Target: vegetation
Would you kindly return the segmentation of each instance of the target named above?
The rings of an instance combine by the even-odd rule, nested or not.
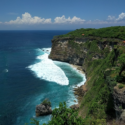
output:
[[[64,102],[65,103],[60,103],[59,106],[59,108],[55,108],[52,113],[52,117],[48,124],[42,124],[45,125],[82,125],[83,123],[83,119],[79,117],[78,118],[78,113],[76,112],[72,109],[66,107],[66,103]]]
[[[84,37],[90,37],[105,38],[116,38],[118,39],[125,40],[125,26],[114,26],[116,27],[111,27],[96,29],[91,28],[83,29],[85,28],[77,29],[74,31],[68,33],[64,35],[55,36],[54,38],[70,37],[74,38],[77,37],[81,38]],[[85,35],[82,35],[83,34]]]
[[[60,103],[59,108],[60,109],[54,109],[52,113],[52,117],[51,121],[46,125],[57,125],[55,124],[62,125],[94,125],[106,125],[107,120],[109,115],[112,119],[116,119],[115,112],[113,96],[112,95],[114,87],[115,86],[119,83],[120,83],[119,88],[120,89],[124,87],[125,81],[125,46],[121,46],[120,44],[115,45],[112,51],[111,52],[109,46],[99,49],[100,40],[102,43],[106,40],[114,42],[119,42],[119,40],[125,40],[125,26],[115,26],[117,27],[112,27],[97,29],[78,29],[69,33],[65,35],[61,35],[54,38],[58,38],[67,37],[71,37],[74,39],[70,39],[68,43],[68,47],[72,48],[74,53],[78,55],[78,57],[82,57],[84,52],[84,54],[85,58],[82,66],[83,68],[86,72],[88,80],[86,85],[87,89],[88,90],[84,96],[81,101],[80,109],[78,111],[74,111],[71,109],[67,108],[65,102],[64,104]],[[87,41],[84,43],[79,44],[75,42],[74,41],[76,37],[86,38],[88,37],[93,39]],[[93,58],[95,57],[99,57],[97,59]],[[78,116],[82,116],[82,119],[79,117]],[[85,35],[82,36],[83,32]]]
[[[124,85],[120,85],[122,84],[118,85],[119,89],[121,89],[125,86]]]
[[[41,104],[51,106],[51,101],[50,103],[49,99],[45,99]]]
[[[94,125],[106,125],[106,120],[104,119],[98,119],[94,120],[91,118],[82,119],[81,117],[78,117],[78,111],[76,111],[70,108],[67,108],[65,101],[64,103],[60,103],[59,106],[59,108],[55,108],[52,113],[52,116],[51,121],[48,122],[48,124],[43,123],[45,124],[42,125],[91,125],[89,124]],[[30,123],[34,125],[40,125],[39,122],[40,121],[35,120],[37,119],[32,118]],[[24,124],[27,125],[29,124]]]

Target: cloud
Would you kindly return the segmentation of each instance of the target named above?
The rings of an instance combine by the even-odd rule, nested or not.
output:
[[[18,17],[17,18],[16,20],[12,20],[8,22],[5,22],[5,24],[42,24],[51,23],[51,18],[47,19],[43,18],[41,19],[40,17],[36,16],[32,17],[30,13],[26,12],[23,14],[22,13],[22,18]]]
[[[115,20],[115,16],[111,16],[109,15],[107,20],[111,20],[109,21]]]
[[[123,21],[125,20],[125,13],[122,13],[118,15],[118,18],[115,18],[115,16],[111,16],[109,15],[107,20],[110,21],[118,22]]]
[[[15,13],[11,12],[7,14],[11,15],[17,15],[19,13]]]
[[[66,19],[64,14],[62,17],[57,17],[53,20],[56,21],[53,23],[59,23],[57,24],[64,23],[84,23],[85,20],[82,19],[75,16],[72,18],[69,17],[67,18]]]
[[[55,17],[54,22],[51,21],[51,18],[49,18],[47,19],[36,16],[32,17],[30,13],[26,12],[23,15],[22,13],[22,17],[18,17],[14,20],[11,20],[7,22],[0,22],[0,24],[17,24],[18,26],[21,25],[21,26],[26,24],[27,25],[42,24],[55,24],[53,25],[60,24],[79,24],[77,25],[82,24],[103,24],[101,25],[105,24],[109,24],[113,25],[116,24],[114,25],[119,24],[124,24],[125,22],[125,13],[123,13],[119,14],[117,18],[114,16],[109,15],[107,18],[108,19],[102,20],[97,19],[95,20],[87,20],[87,21],[78,17],[75,16],[71,18],[71,17],[66,18],[65,15],[63,15],[59,17]],[[12,14],[16,14],[14,13],[9,13]]]
[[[97,19],[92,21],[90,20],[85,22],[85,24],[108,24],[108,21],[105,21]]]
[[[125,20],[125,13],[121,13],[117,19],[115,20],[120,21]]]

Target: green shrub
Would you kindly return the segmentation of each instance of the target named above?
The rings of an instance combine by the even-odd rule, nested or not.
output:
[[[45,99],[41,104],[51,106],[51,101],[50,103],[49,99]]]
[[[119,75],[116,77],[116,81],[121,83],[123,80],[123,76],[119,76]]]
[[[119,89],[121,89],[125,86],[124,85],[120,85],[122,84],[118,85]]]
[[[84,120],[80,117],[78,117],[78,115],[77,111],[74,110],[70,108],[67,108],[65,101],[64,103],[60,103],[59,106],[59,108],[55,108],[52,112],[52,116],[51,121],[48,122],[48,124],[44,123],[43,125],[85,125],[84,122]],[[32,118],[30,123],[34,125],[39,125],[39,121],[35,120],[37,119]],[[29,124],[24,124],[27,125]]]
[[[115,38],[114,39],[113,41],[118,42],[120,41],[117,39],[121,39],[124,40],[125,38],[125,26],[113,26],[115,27],[111,27],[96,29],[91,29],[93,28],[89,29],[91,28],[87,29],[83,29],[85,28],[78,29],[74,31],[72,31],[68,33],[63,35],[59,35],[58,37],[69,37],[73,38],[77,37],[81,38],[86,37],[91,37],[93,39],[100,40],[100,38],[107,38],[107,42],[108,40],[109,42],[113,40],[109,39],[111,38]],[[84,36],[81,35],[84,34]]]
[[[80,117],[78,117],[78,113],[72,109],[68,108],[67,107],[65,101],[64,103],[60,103],[59,106],[59,108],[55,108],[52,113],[52,117],[51,121],[47,122],[49,123],[47,124],[44,123],[43,125],[83,125],[83,119]]]
[[[39,125],[39,121],[35,120],[37,119],[32,118],[29,120],[31,120],[30,124],[37,125]],[[25,125],[30,125],[27,123],[25,123]]]
[[[122,109],[122,106],[119,106],[119,109]]]

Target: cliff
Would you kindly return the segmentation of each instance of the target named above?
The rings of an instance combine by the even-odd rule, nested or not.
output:
[[[86,70],[86,66],[84,66],[82,65],[86,64],[84,62],[87,56],[88,59],[88,55],[91,55],[91,59],[89,60],[103,59],[106,55],[107,53],[112,51],[114,47],[114,46],[118,44],[118,41],[122,41],[121,40],[109,42],[107,40],[109,39],[104,38],[100,41],[97,41],[95,37],[95,39],[93,38],[74,38],[76,39],[68,37],[64,38],[52,39],[52,50],[49,56],[51,59],[60,61],[67,62],[71,64],[72,64],[83,66],[83,68],[83,70]]]
[[[53,39],[52,40],[52,50],[50,54],[49,58],[60,61],[67,62],[71,64],[79,65],[86,74],[87,78],[86,87],[87,91],[82,95],[82,98],[80,104],[80,108],[78,112],[81,117],[87,120],[87,122],[97,122],[97,119],[103,120],[104,119],[108,122],[112,119],[116,119],[116,117],[120,120],[124,121],[124,113],[125,109],[124,92],[119,87],[115,88],[118,82],[120,84],[124,83],[124,78],[125,77],[120,74],[122,65],[119,61],[119,57],[123,54],[125,53],[125,46],[121,39],[114,38],[110,38],[92,37],[86,36],[88,37],[57,37]],[[121,110],[117,110],[119,106]],[[123,79],[120,82],[119,78]]]

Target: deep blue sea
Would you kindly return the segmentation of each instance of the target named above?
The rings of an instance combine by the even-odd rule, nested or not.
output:
[[[40,125],[47,122],[51,119],[51,115],[38,117],[37,119],[35,116],[35,109],[36,105],[40,104],[46,97],[51,101],[52,105],[52,109],[59,106],[59,102],[66,101],[68,107],[73,104],[78,103],[73,93],[73,88],[77,85],[83,84],[85,80],[85,76],[81,74],[67,63],[49,60],[48,56],[51,50],[51,40],[55,35],[59,35],[68,33],[70,31],[0,31],[0,125],[24,125],[25,123],[29,123],[31,118],[35,118],[40,121]],[[73,101],[76,100],[76,102]]]

